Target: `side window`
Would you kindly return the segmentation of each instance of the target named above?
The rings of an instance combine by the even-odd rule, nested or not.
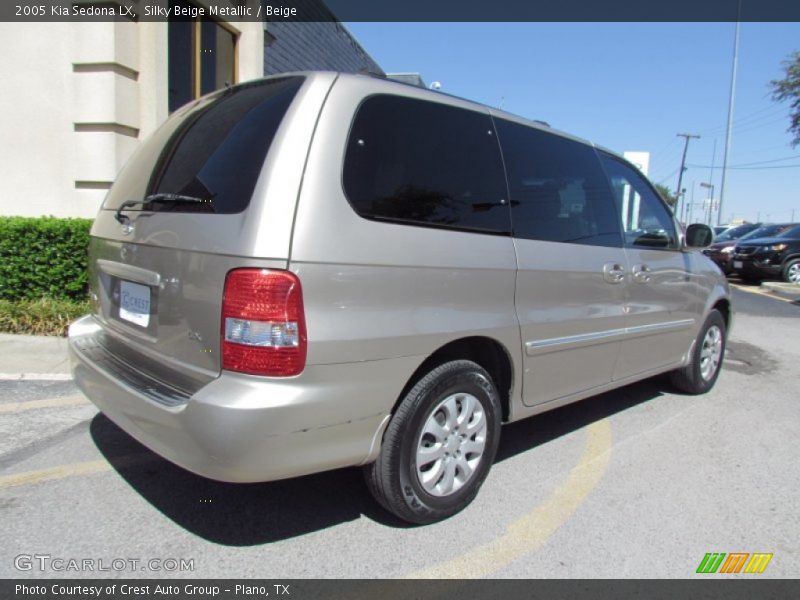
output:
[[[410,224],[508,234],[511,228],[502,163],[492,121],[488,115],[436,103],[389,95],[375,95],[364,101],[355,117],[346,149],[343,178],[345,193],[354,210],[362,217]]]
[[[510,197],[513,234],[519,238],[590,245],[618,247],[622,245],[616,212],[605,175],[593,147],[560,136],[499,118],[496,122],[507,173]]]
[[[665,248],[678,248],[678,240],[672,215],[664,204],[641,175],[633,168],[613,157],[600,153],[601,159],[606,170],[622,222],[626,246]]]

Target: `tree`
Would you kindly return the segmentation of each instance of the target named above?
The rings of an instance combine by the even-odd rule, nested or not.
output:
[[[675,208],[677,201],[677,197],[667,186],[660,184],[655,184],[655,188],[661,196],[667,203],[670,207]]]
[[[772,88],[772,99],[779,102],[788,101],[791,108],[789,132],[795,135],[791,143],[794,148],[800,143],[800,51],[794,51],[787,60],[783,61],[786,75],[785,79],[773,80],[769,83]]]

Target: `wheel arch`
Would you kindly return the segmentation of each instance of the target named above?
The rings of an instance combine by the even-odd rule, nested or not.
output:
[[[800,260],[800,252],[795,252],[795,253],[788,255],[783,261],[781,265],[781,270],[780,277],[784,279],[787,267],[792,261]]]
[[[715,302],[711,308],[711,310],[718,310],[722,314],[725,324],[726,331],[730,329],[731,322],[732,318],[732,310],[730,300],[727,298],[720,298]]]
[[[429,355],[417,368],[407,381],[391,410],[392,415],[404,398],[419,379],[432,370],[445,363],[454,360],[470,360],[476,363],[486,370],[492,378],[498,391],[502,412],[502,422],[508,421],[510,413],[510,406],[514,382],[513,362],[510,354],[505,346],[495,339],[483,336],[471,336],[454,340],[442,346]]]

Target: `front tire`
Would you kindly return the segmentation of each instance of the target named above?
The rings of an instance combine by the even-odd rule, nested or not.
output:
[[[800,259],[793,259],[788,261],[784,267],[782,275],[785,282],[796,284],[800,284]]]
[[[671,378],[673,385],[683,392],[695,395],[706,393],[713,387],[720,373],[726,345],[726,327],[724,318],[718,310],[714,309],[710,312],[699,333],[693,349],[691,358],[688,365],[671,373]]]
[[[403,520],[418,524],[427,524],[450,517],[465,508],[476,496],[493,463],[499,442],[501,413],[499,395],[489,374],[475,362],[458,360],[440,365],[419,380],[401,402],[387,428],[378,460],[365,467],[365,479],[372,494],[383,507]]]

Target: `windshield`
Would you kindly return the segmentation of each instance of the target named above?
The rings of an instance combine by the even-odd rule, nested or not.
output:
[[[744,224],[726,230],[718,235],[714,240],[717,242],[737,240],[759,227],[755,224]]]

